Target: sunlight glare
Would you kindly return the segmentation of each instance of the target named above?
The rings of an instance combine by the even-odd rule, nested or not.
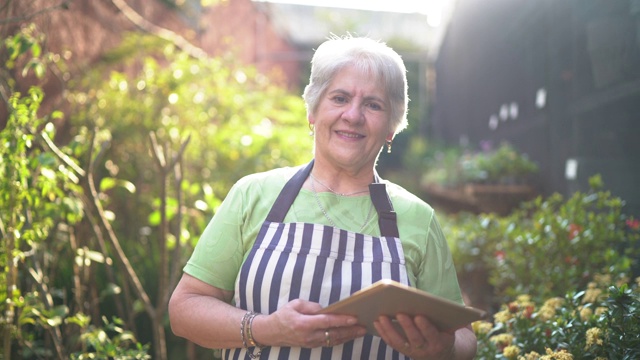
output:
[[[445,3],[452,0],[422,0],[418,1],[414,0],[395,0],[393,1],[385,0],[296,0],[254,0],[252,1],[265,2],[282,3],[315,6],[332,7],[378,11],[382,11],[406,13],[420,13],[429,15],[429,24],[433,26],[439,25],[442,19],[442,11]]]

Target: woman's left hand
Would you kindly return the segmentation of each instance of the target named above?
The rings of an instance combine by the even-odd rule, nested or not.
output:
[[[387,344],[402,353],[414,359],[428,359],[430,360],[449,359],[453,358],[453,350],[455,342],[455,331],[447,332],[441,332],[424,316],[417,316],[413,317],[405,314],[397,314],[395,323],[387,316],[380,316],[374,323],[377,332]]]

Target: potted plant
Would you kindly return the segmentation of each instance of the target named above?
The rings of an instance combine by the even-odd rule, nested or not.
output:
[[[428,196],[436,202],[443,203],[455,204],[458,209],[476,212],[492,212],[505,215],[522,202],[532,199],[536,194],[535,190],[531,183],[531,178],[538,170],[538,166],[524,154],[519,153],[511,144],[504,142],[496,149],[492,149],[484,143],[484,150],[475,152],[463,151],[457,148],[444,150],[430,162],[430,166],[423,178],[423,187]]]
[[[469,160],[471,164],[467,164],[464,168],[473,169],[471,173],[482,176],[478,178],[471,178],[465,185],[464,190],[467,195],[474,200],[481,212],[492,212],[500,214],[506,214],[523,201],[531,200],[536,193],[530,183],[530,176],[538,171],[538,166],[525,155],[520,153],[509,143],[503,142],[498,148],[492,151],[478,153]]]

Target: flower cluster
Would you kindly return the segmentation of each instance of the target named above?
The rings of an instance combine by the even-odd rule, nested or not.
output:
[[[522,205],[520,209],[504,217],[493,214],[474,216],[461,214],[443,223],[463,287],[467,289],[472,304],[489,309],[498,308],[492,323],[475,323],[474,328],[479,340],[478,359],[614,359],[637,358],[627,354],[640,354],[640,304],[638,292],[639,280],[632,283],[627,275],[640,267],[640,220],[624,214],[624,201],[605,190],[601,178],[595,175],[589,181],[592,191],[574,194],[568,199],[556,194],[545,199],[541,197]]]
[[[613,277],[608,274],[595,276],[585,290],[575,293],[569,293],[564,298],[556,297],[550,298],[539,305],[534,302],[529,295],[520,295],[513,301],[503,305],[500,311],[494,313],[494,322],[480,321],[473,323],[473,329],[479,342],[477,359],[539,360],[557,359],[561,360],[588,359],[597,360],[625,358],[631,354],[640,353],[640,340],[629,339],[640,339],[640,277],[631,285],[624,283],[626,276]]]

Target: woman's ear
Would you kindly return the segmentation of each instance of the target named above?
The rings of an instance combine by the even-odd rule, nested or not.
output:
[[[389,142],[393,141],[394,136],[395,136],[394,132],[389,132],[386,138],[386,141]]]

